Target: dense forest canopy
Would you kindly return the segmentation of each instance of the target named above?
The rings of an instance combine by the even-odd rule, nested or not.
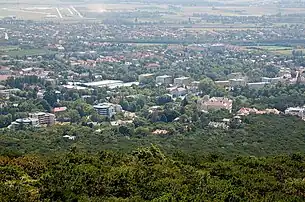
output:
[[[97,154],[90,154],[80,153],[73,149],[68,153],[59,155],[54,158],[43,158],[31,155],[23,156],[0,156],[0,163],[0,201],[7,201],[304,201],[304,155],[296,154],[288,156],[282,156],[262,158],[250,157],[238,157],[231,160],[223,160],[216,155],[198,156],[191,156],[180,153],[176,153],[171,156],[165,155],[155,146],[139,149],[129,154],[104,151]]]
[[[290,154],[305,150],[305,143],[304,136],[305,126],[302,120],[297,118],[283,115],[253,115],[244,118],[242,126],[238,128],[229,130],[197,127],[189,131],[184,129],[184,123],[158,123],[145,127],[134,128],[134,126],[120,127],[112,127],[105,125],[102,130],[98,130],[85,126],[72,125],[56,126],[49,128],[33,129],[12,131],[8,130],[0,130],[0,151],[3,153],[30,154],[43,154],[48,155],[52,153],[66,152],[74,146],[81,151],[94,153],[105,149],[109,149],[129,153],[136,148],[144,146],[147,147],[152,143],[157,145],[169,154],[179,151],[197,155],[208,154],[217,154],[226,157],[233,157],[237,155],[245,155],[264,156],[271,155]],[[166,135],[154,135],[150,133],[157,129],[165,129],[172,132]],[[75,136],[76,140],[70,140],[62,137],[66,135],[71,136]]]

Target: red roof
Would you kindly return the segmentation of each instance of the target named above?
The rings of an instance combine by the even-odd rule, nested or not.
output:
[[[12,76],[10,75],[0,75],[0,81],[4,81],[8,79],[8,78]]]
[[[54,114],[55,113],[58,112],[62,112],[67,110],[67,107],[57,107],[53,109]]]

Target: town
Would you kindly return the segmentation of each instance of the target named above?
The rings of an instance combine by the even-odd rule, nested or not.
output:
[[[226,35],[244,36],[244,38],[235,37],[235,41],[271,37],[262,30],[244,35],[245,31],[240,30],[238,34],[222,31],[223,43],[211,43],[206,32],[202,35],[182,29],[166,28],[157,25],[149,28],[145,25],[127,26],[88,24],[79,23],[66,25],[45,22],[40,24],[13,19],[2,19],[1,26],[2,46],[6,45],[11,48],[3,52],[0,62],[1,98],[1,127],[16,129],[28,126],[39,127],[57,124],[76,123],[98,127],[107,122],[113,126],[133,124],[140,119],[148,120],[153,123],[180,121],[191,124],[194,120],[185,113],[185,108],[190,108],[188,113],[201,117],[209,117],[208,126],[227,128],[236,117],[241,124],[241,115],[256,114],[283,114],[304,117],[304,101],[298,100],[277,103],[264,101],[260,97],[280,86],[301,86],[305,81],[302,64],[303,60],[302,51],[297,49],[293,50],[290,56],[275,53],[260,49],[246,48],[240,45],[228,44]],[[208,114],[220,110],[227,113],[226,117],[216,120]],[[195,39],[201,43],[176,44],[175,40],[190,42]],[[154,44],[155,39],[159,41],[170,40],[173,44]],[[276,32],[288,32],[288,30],[280,29]],[[240,97],[247,101],[241,104]],[[96,34],[102,32],[109,33],[104,35]],[[179,38],[187,34],[188,38]],[[123,37],[126,42],[118,40]],[[289,34],[294,33],[289,28]],[[169,132],[160,128],[164,133]]]
[[[39,131],[48,131],[57,128],[81,127],[92,130],[96,134],[104,135],[113,134],[113,139],[123,136],[132,142],[153,135],[164,137],[171,135],[174,139],[180,135],[184,137],[205,132],[212,133],[220,130],[223,134],[233,131],[245,131],[250,126],[249,119],[266,117],[275,120],[283,118],[290,120],[296,119],[304,123],[305,96],[304,51],[304,29],[302,9],[297,13],[292,12],[291,7],[303,7],[302,2],[287,3],[281,2],[281,13],[275,12],[273,2],[264,3],[271,13],[264,15],[256,14],[259,3],[251,2],[250,8],[242,4],[234,9],[230,6],[219,3],[210,8],[203,4],[198,4],[206,13],[190,5],[167,4],[161,9],[159,4],[146,5],[133,3],[126,7],[114,8],[109,4],[104,4],[105,9],[98,14],[90,3],[83,6],[66,4],[58,5],[51,3],[49,7],[21,7],[4,8],[9,13],[20,9],[20,14],[16,16],[10,15],[0,19],[0,127],[5,131],[17,132],[30,130]],[[71,143],[84,141],[79,133],[64,132],[59,139],[67,138]],[[34,20],[29,17],[35,16],[40,18]],[[157,7],[163,12],[156,12]],[[25,17],[24,13],[32,13]],[[217,145],[221,148],[230,148]],[[225,15],[216,14],[221,12]]]
[[[259,201],[305,201],[305,137],[305,0],[299,0],[132,0],[0,0],[0,198],[0,202],[63,201],[214,201],[220,202]]]

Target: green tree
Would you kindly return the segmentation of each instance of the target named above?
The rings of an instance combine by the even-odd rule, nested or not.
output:
[[[72,123],[76,123],[80,121],[81,119],[81,117],[77,110],[73,110],[73,109],[68,112],[68,113],[70,120]]]

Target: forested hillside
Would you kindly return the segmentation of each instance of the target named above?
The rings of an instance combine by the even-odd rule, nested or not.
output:
[[[201,157],[176,153],[170,156],[164,154],[155,146],[136,150],[130,154],[105,151],[90,155],[78,152],[73,149],[68,153],[60,155],[55,158],[43,158],[31,155],[21,156],[0,156],[0,201],[304,201],[305,188],[304,173],[304,155],[296,154],[288,156],[282,156],[262,158],[250,157],[237,157],[232,160],[225,160],[213,155],[209,155]]]
[[[198,124],[168,123],[158,123],[143,127],[125,126],[112,127],[108,125],[104,125],[101,131],[93,128],[76,125],[55,126],[48,128],[21,130],[14,131],[5,129],[0,131],[0,152],[5,153],[30,154],[45,154],[66,152],[74,147],[81,151],[93,153],[106,149],[130,153],[136,148],[149,146],[152,143],[156,145],[169,154],[178,151],[199,155],[210,153],[218,154],[227,157],[233,157],[237,155],[247,155],[260,156],[289,154],[305,150],[305,125],[303,121],[296,117],[281,115],[255,115],[244,117],[242,125],[234,129],[200,128],[201,120]],[[150,132],[158,129],[164,129],[171,132],[165,135],[155,135]],[[66,135],[71,136],[75,136],[75,141],[62,137]],[[191,129],[185,130],[186,125]],[[220,118],[222,113],[217,113]]]

